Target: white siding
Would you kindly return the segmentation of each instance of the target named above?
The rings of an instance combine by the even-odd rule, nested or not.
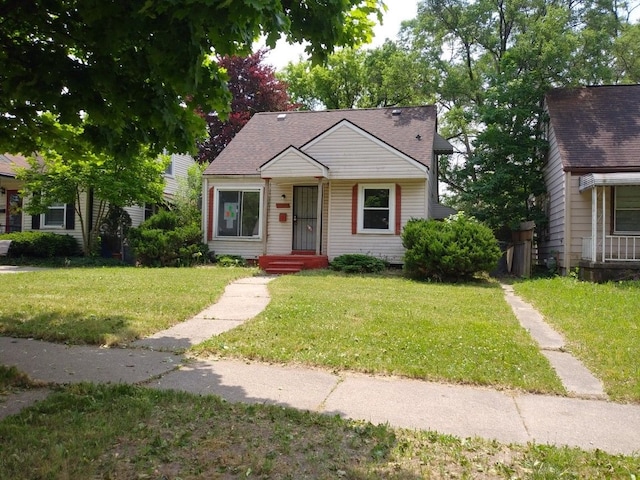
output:
[[[329,190],[329,210],[328,239],[327,253],[330,260],[342,254],[351,253],[361,253],[382,258],[392,263],[401,263],[404,252],[400,235],[388,234],[352,234],[352,189],[355,183],[367,183],[363,181],[353,182],[331,182]],[[427,216],[426,193],[427,186],[426,181],[420,182],[395,181],[389,180],[401,186],[401,226],[403,227],[410,218],[423,218]]]
[[[165,174],[165,185],[164,192],[165,196],[171,197],[177,192],[179,184],[178,179],[187,177],[187,172],[190,166],[192,166],[195,162],[191,156],[186,154],[172,154],[171,157],[173,168],[171,174]]]
[[[292,221],[293,193],[293,184],[289,183],[284,184],[271,181],[269,199],[268,197],[269,207],[268,226],[267,253],[274,255],[290,254],[292,249],[292,231],[293,225]],[[286,214],[287,218],[285,222],[279,220],[279,214]],[[285,205],[289,206],[278,208],[276,204]],[[283,193],[287,198],[282,198]]]
[[[539,255],[542,260],[547,259],[553,256],[559,256],[560,265],[562,265],[564,256],[565,220],[565,211],[566,207],[565,194],[565,174],[563,170],[562,163],[559,150],[555,141],[555,135],[551,127],[549,130],[549,142],[550,148],[548,161],[544,168],[543,173],[548,196],[549,208],[549,235],[548,239],[542,241],[539,246]]]
[[[329,168],[329,177],[333,180],[367,179],[404,178],[427,179],[426,167],[420,166],[414,162],[393,151],[388,147],[377,142],[346,126],[342,126],[323,137],[318,141],[302,149],[309,155],[324,165]]]
[[[129,214],[132,223],[132,227],[138,227],[144,220],[144,208],[139,206],[131,206],[127,207],[124,207],[124,210]]]
[[[322,166],[300,153],[293,150],[289,150],[273,161],[261,169],[261,177],[278,178],[301,177],[311,177],[324,176],[324,174]]]

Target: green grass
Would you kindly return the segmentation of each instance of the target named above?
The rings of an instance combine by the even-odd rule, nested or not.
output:
[[[629,282],[598,284],[577,281],[571,278],[542,279],[520,282],[514,285],[515,292],[533,304],[544,316],[549,323],[563,333],[568,343],[568,350],[577,357],[603,381],[608,395],[614,400],[640,402],[640,282]]]
[[[0,334],[64,342],[74,344],[88,344],[111,345],[127,342],[163,329],[189,318],[217,300],[229,282],[240,277],[252,275],[256,271],[250,269],[213,267],[148,269],[144,268],[87,268],[58,269],[7,275],[3,277],[4,288],[0,305]]]
[[[640,472],[640,458],[540,445],[507,445],[475,438],[461,439],[436,433],[397,429],[275,406],[230,404],[212,396],[199,396],[169,391],[165,392],[125,385],[99,386],[80,384],[59,389],[42,402],[0,422],[0,479],[85,479],[89,478],[122,479],[270,478],[275,479],[393,479],[444,478],[631,479]]]
[[[30,379],[27,375],[20,371],[14,366],[10,366],[0,365],[0,402],[2,402],[6,396],[17,391],[32,387],[33,386],[37,386],[37,384]]]
[[[338,273],[323,272],[282,277],[268,284],[272,299],[266,310],[256,318],[233,330],[211,339],[196,347],[193,352],[200,355],[232,355],[273,362],[287,362],[380,374],[394,374],[414,378],[522,389],[527,391],[563,393],[564,389],[556,375],[529,336],[520,326],[504,299],[503,293],[498,284],[488,281],[457,285],[414,282],[398,276],[346,276]]]

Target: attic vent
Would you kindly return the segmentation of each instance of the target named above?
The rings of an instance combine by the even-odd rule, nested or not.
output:
[[[393,116],[397,116],[401,115],[401,110],[397,109],[393,109],[395,110],[392,110],[392,114]]]
[[[277,120],[280,121],[284,121],[286,117],[286,114],[284,113],[280,114],[277,115]]]

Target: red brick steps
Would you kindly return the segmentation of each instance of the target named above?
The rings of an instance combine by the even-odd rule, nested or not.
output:
[[[258,260],[259,267],[267,273],[272,274],[281,274],[296,273],[302,270],[309,269],[328,268],[328,257],[324,255],[300,254],[292,254],[290,255],[268,255],[260,256]]]

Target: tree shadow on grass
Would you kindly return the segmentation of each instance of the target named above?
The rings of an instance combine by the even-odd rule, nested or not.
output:
[[[0,335],[13,336],[24,338],[32,338],[54,342],[60,342],[79,345],[89,344],[96,345],[111,345],[125,343],[140,336],[140,332],[133,327],[134,319],[123,315],[96,315],[81,311],[70,311],[54,310],[33,314],[22,312],[5,312],[0,315]]]

